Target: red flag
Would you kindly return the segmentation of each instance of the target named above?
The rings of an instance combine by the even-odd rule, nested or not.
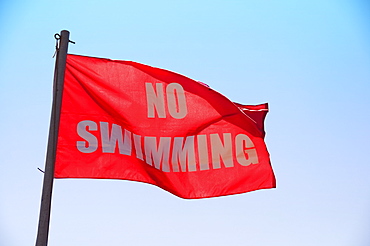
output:
[[[144,182],[158,186],[182,198],[203,198],[242,193],[255,190],[275,187],[275,178],[270,164],[269,155],[264,142],[263,122],[268,109],[266,104],[249,106],[233,103],[224,96],[204,85],[186,77],[169,71],[129,61],[122,61],[73,55],[68,55],[65,76],[55,168],[55,178],[79,178],[120,179]]]

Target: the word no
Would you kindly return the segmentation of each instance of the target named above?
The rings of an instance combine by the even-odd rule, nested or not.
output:
[[[180,119],[184,118],[187,114],[187,108],[186,99],[183,87],[177,83],[172,83],[168,84],[164,90],[162,83],[155,83],[155,89],[153,83],[145,83],[146,90],[148,118],[156,118],[156,114],[158,118],[167,118],[167,113],[165,105],[166,103],[168,112],[172,117],[176,119]],[[164,93],[167,95],[165,99]]]

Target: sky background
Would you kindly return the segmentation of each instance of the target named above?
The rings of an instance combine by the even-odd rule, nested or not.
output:
[[[224,197],[196,200],[184,200],[154,186],[137,182],[113,180],[55,180],[54,187],[49,246],[100,245],[161,246],[165,245],[260,246],[370,246],[370,127],[370,4],[364,0],[317,0],[301,1],[221,0],[91,1],[1,0],[0,5],[0,151],[0,246],[14,246],[33,245],[36,237],[43,175],[37,168],[44,169],[51,106],[55,43],[54,35],[64,29],[71,31],[70,39],[77,43],[69,45],[69,53],[123,60],[130,60],[174,71],[207,84],[233,101],[245,104],[269,103],[270,111],[266,119],[266,141],[277,180],[277,188]]]

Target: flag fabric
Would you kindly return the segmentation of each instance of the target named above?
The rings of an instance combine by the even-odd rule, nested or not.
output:
[[[155,185],[177,196],[190,199],[222,196],[275,187],[275,179],[267,149],[264,140],[264,120],[268,110],[267,104],[251,106],[234,103],[222,95],[203,84],[179,74],[169,71],[129,61],[122,61],[68,54],[65,75],[55,167],[55,178],[74,178],[119,179],[143,182]]]

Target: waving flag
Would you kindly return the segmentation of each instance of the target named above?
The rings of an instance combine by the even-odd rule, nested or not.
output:
[[[275,179],[270,163],[269,155],[264,140],[264,119],[268,111],[267,104],[252,106],[243,105],[231,102],[227,98],[203,84],[173,72],[129,61],[122,61],[73,55],[68,55],[65,75],[55,167],[55,178],[78,178],[117,179],[137,181],[153,184],[182,198],[203,198],[235,194],[275,187]]]

